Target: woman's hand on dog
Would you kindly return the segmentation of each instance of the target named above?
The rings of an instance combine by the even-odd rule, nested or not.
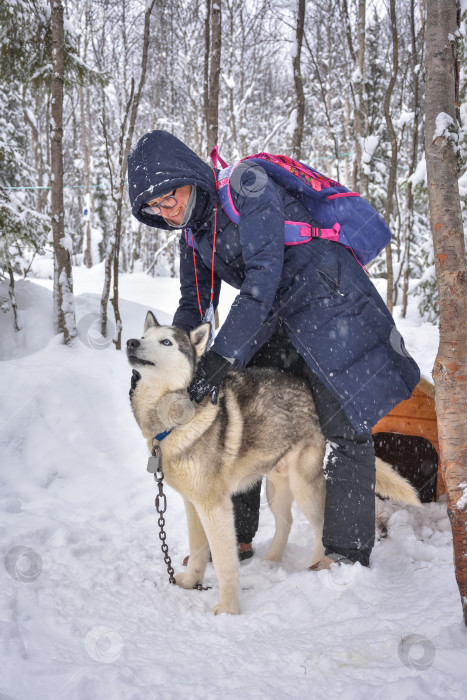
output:
[[[188,392],[191,400],[200,403],[206,396],[210,396],[211,404],[217,404],[219,392],[226,374],[232,367],[231,362],[213,351],[214,350],[210,350],[202,356],[198,364],[193,380],[188,388]]]

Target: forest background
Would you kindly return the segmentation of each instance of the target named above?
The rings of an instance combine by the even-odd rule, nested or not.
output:
[[[432,239],[429,221],[424,148],[424,91],[425,3],[420,0],[376,0],[258,1],[166,0],[85,0],[64,3],[63,197],[64,225],[60,241],[74,266],[104,263],[102,309],[104,335],[109,298],[114,307],[117,348],[122,332],[118,309],[118,273],[140,271],[155,275],[177,276],[178,235],[146,227],[131,218],[126,183],[126,159],[129,149],[143,133],[156,128],[173,132],[206,160],[214,143],[228,162],[261,150],[292,155],[365,196],[390,224],[393,234],[392,243],[370,267],[370,276],[387,278],[387,304],[401,304],[405,316],[409,295],[413,295],[423,318],[437,324],[439,312]],[[38,0],[0,0],[0,276],[10,281],[10,294],[0,299],[2,310],[15,316],[14,279],[35,275],[39,259],[53,259],[51,187],[56,184],[51,147],[58,125],[52,114],[56,54],[53,33],[53,8],[63,4]],[[464,12],[458,33],[449,40],[456,42],[460,61],[458,119],[461,126],[447,125],[460,156],[459,186],[464,210],[467,196],[467,115]]]

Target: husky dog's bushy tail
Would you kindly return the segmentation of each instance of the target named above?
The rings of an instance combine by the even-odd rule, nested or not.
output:
[[[376,484],[375,489],[377,494],[384,498],[391,498],[399,502],[410,505],[422,506],[416,489],[404,478],[395,471],[391,465],[379,458],[376,458]]]

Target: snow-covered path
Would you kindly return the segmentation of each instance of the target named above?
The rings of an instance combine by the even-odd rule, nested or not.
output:
[[[376,544],[370,570],[358,566],[335,573],[307,573],[312,534],[297,510],[289,544],[281,567],[260,562],[273,532],[272,517],[263,503],[255,557],[241,565],[241,616],[213,616],[210,610],[216,601],[217,585],[211,564],[208,569],[208,591],[185,591],[169,584],[160,550],[154,505],[155,483],[146,472],[147,450],[129,408],[128,395],[130,371],[123,354],[110,347],[95,349],[90,332],[71,350],[52,337],[49,280],[18,284],[18,302],[30,310],[21,313],[22,337],[14,338],[7,315],[0,317],[1,387],[0,430],[1,469],[0,528],[3,565],[0,569],[0,613],[2,661],[0,676],[0,700],[123,700],[193,698],[347,698],[352,699],[467,698],[466,633],[453,572],[451,534],[444,502],[406,509],[384,503],[390,534]],[[177,281],[136,275],[122,279],[124,338],[139,335],[149,304],[164,322],[170,320],[178,298]],[[182,498],[168,488],[167,532],[171,555],[177,569],[188,547]],[[98,272],[79,270],[75,279],[78,318],[97,312],[101,282]],[[426,338],[425,330],[407,325],[408,336]]]

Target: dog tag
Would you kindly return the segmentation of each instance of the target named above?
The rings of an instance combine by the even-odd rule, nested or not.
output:
[[[210,348],[214,341],[215,337],[215,314],[213,305],[212,300],[210,304],[202,319],[202,323],[211,323],[211,328],[210,337],[206,349],[207,350]]]
[[[161,457],[160,448],[154,448],[154,453],[148,458],[147,469],[148,472],[154,474],[160,469],[161,461]]]

